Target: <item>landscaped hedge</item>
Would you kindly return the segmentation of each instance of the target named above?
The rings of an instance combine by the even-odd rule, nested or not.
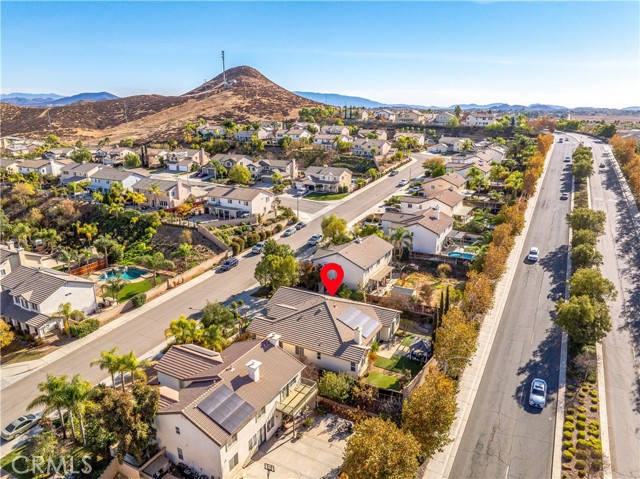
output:
[[[74,324],[70,326],[70,335],[77,338],[81,338],[86,336],[100,327],[100,323],[98,319],[92,318],[85,320],[78,324]]]
[[[140,307],[146,303],[147,297],[145,293],[139,293],[135,295],[131,298],[131,299],[133,306],[137,308]]]

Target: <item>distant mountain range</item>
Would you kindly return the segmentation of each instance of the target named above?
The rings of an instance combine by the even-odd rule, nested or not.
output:
[[[398,104],[391,104],[383,103],[361,97],[344,95],[332,93],[327,93],[294,91],[295,94],[314,101],[338,107],[351,106],[369,108],[408,108],[442,110],[452,110],[457,105],[443,106],[434,106]],[[504,111],[522,111],[527,110],[531,111],[552,112],[557,112],[575,110],[602,110],[603,108],[586,107],[572,108],[557,105],[541,104],[538,103],[529,105],[513,105],[505,103],[494,103],[481,105],[473,103],[471,104],[460,104],[461,109],[466,110],[483,110]],[[639,111],[640,107],[628,107],[621,109],[625,111]]]
[[[99,92],[95,93],[82,93],[67,97],[52,93],[39,94],[23,93],[13,93],[0,95],[0,101],[20,106],[43,107],[51,107],[69,105],[83,101],[90,102],[117,99],[117,96],[107,92]]]

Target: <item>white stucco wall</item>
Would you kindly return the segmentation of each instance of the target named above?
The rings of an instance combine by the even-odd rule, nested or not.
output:
[[[310,349],[305,349],[303,357],[304,357],[306,361],[321,369],[334,372],[360,376],[365,372],[368,364],[366,355],[364,355],[364,360],[360,364],[356,364],[356,371],[351,371],[351,362],[340,359],[326,354],[322,354],[320,359],[317,358],[317,352]],[[298,357],[295,350],[295,345],[289,344],[283,342],[282,346],[284,350],[297,357]]]
[[[82,311],[86,314],[89,314],[96,310],[97,304],[96,297],[93,283],[76,282],[78,283],[68,283],[64,286],[60,288],[51,295],[43,302],[39,306],[39,312],[48,315],[55,313],[59,308],[61,304],[67,303],[71,303],[73,309]]]

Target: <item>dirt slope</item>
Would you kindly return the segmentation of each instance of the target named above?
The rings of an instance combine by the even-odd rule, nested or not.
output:
[[[245,66],[239,66],[226,71],[226,87],[221,75],[181,96],[141,95],[106,101],[81,103],[53,108],[35,108],[1,104],[2,124],[2,135],[42,137],[52,132],[68,140],[110,138],[115,140],[129,136],[141,141],[160,141],[181,136],[182,125],[187,121],[195,121],[199,118],[216,121],[231,118],[239,121],[295,118],[300,108],[318,104],[294,94],[270,81],[255,69]]]

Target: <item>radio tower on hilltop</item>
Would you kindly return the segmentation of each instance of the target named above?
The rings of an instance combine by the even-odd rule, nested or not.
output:
[[[223,86],[227,86],[226,76],[225,63],[225,53],[223,49],[221,52],[222,63],[223,69]]]

